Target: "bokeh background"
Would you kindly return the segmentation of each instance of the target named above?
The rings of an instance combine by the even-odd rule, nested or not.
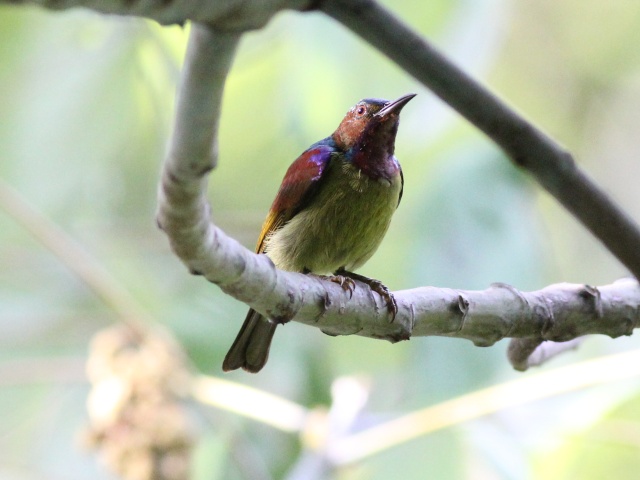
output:
[[[155,227],[154,212],[159,167],[171,126],[176,85],[189,29],[77,10],[54,13],[35,8],[1,6],[0,15],[0,317],[0,477],[8,479],[118,479],[79,438],[88,421],[85,405],[90,386],[83,371],[92,335],[123,320],[74,270],[74,261],[63,260],[23,225],[25,211],[42,213],[34,222],[66,233],[61,242],[81,264],[70,241],[76,242],[157,324],[168,328],[201,373],[221,377],[220,364],[248,308],[187,271],[169,251],[166,237]],[[606,250],[525,175],[513,168],[495,146],[379,53],[322,14],[284,12],[265,28],[245,35],[227,83],[220,135],[220,163],[209,184],[214,219],[224,230],[252,249],[263,219],[289,163],[309,145],[331,133],[349,107],[363,97],[395,98],[411,91],[420,95],[404,110],[396,150],[405,174],[405,194],[382,247],[360,272],[382,280],[394,291],[425,285],[480,290],[498,281],[531,291],[559,281],[604,285],[628,274]],[[640,219],[640,161],[640,3],[590,0],[436,0],[420,2],[386,0],[389,7],[465,69],[574,153],[580,165],[634,217]],[[525,404],[427,435],[383,452],[332,474],[341,479],[567,479],[636,478],[640,460],[640,383],[637,378],[594,387]],[[500,383],[638,347],[638,338],[589,338],[578,351],[568,353],[534,372],[515,373],[505,359],[506,341],[484,349],[462,340],[420,338],[394,345],[357,337],[331,338],[314,329],[293,323],[278,329],[268,366],[257,376],[235,371],[223,378],[270,392],[310,408],[331,404],[331,385],[338,377],[356,377],[369,387],[368,412],[382,420]],[[191,404],[198,437],[192,479],[287,478],[302,455],[299,438],[225,410]]]

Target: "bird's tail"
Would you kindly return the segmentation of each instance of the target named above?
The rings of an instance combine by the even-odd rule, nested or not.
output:
[[[256,373],[261,370],[268,360],[269,351],[272,339],[277,325],[254,310],[250,309],[240,330],[235,340],[225,358],[223,364],[223,371],[229,371],[241,368],[251,373]]]

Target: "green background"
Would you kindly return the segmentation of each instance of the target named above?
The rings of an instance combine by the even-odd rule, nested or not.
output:
[[[323,14],[283,12],[263,29],[244,35],[225,92],[220,135],[220,162],[209,182],[214,221],[251,250],[286,167],[308,146],[332,132],[348,108],[363,97],[395,98],[411,91],[419,94],[404,110],[396,148],[405,176],[404,198],[381,248],[359,273],[380,279],[394,291],[425,285],[480,290],[497,281],[533,291],[558,281],[604,285],[628,274],[622,266],[550,197],[508,162],[494,145],[390,61]],[[0,179],[79,243],[161,324],[170,328],[201,372],[220,377],[222,359],[245,315],[246,307],[186,270],[169,251],[167,239],[155,226],[156,190],[160,164],[171,127],[176,85],[189,30],[81,10],[53,13],[32,7],[0,7]],[[486,0],[412,2],[383,2],[456,62],[575,154],[580,165],[633,216],[639,219],[640,39],[640,2],[582,0],[540,0],[533,2]],[[77,441],[77,432],[86,422],[85,399],[90,386],[81,373],[91,335],[120,320],[67,266],[36,241],[0,204],[0,424],[0,478],[113,479]],[[627,380],[516,407],[414,440],[334,473],[340,479],[566,479],[637,478],[640,449],[639,382]],[[515,373],[505,360],[506,341],[481,349],[464,340],[419,338],[393,345],[354,336],[333,338],[293,322],[278,330],[268,366],[257,376],[235,371],[223,378],[255,386],[310,407],[329,404],[331,383],[340,376],[366,378],[371,390],[367,411],[381,420],[536,372]],[[300,458],[299,438],[221,410],[213,410],[214,425],[204,425],[193,478],[247,478],[237,450],[249,448],[256,472],[266,478],[284,478]],[[592,337],[576,351],[548,363],[545,370],[637,347],[637,338]],[[35,381],[41,366],[65,359],[70,370]]]

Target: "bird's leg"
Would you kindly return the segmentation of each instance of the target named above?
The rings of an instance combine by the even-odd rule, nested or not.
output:
[[[378,280],[374,279],[352,272],[347,271],[343,269],[340,269],[335,272],[335,278],[341,278],[344,280],[349,280],[353,286],[350,290],[352,291],[355,286],[354,280],[362,282],[368,285],[371,290],[379,294],[381,298],[385,301],[388,311],[394,320],[398,310],[396,301],[394,297],[387,287]],[[340,283],[336,280],[331,280],[335,282]]]

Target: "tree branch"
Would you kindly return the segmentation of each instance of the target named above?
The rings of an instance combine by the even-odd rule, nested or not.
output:
[[[62,264],[72,272],[108,307],[112,309],[122,321],[138,332],[144,330],[144,324],[153,323],[149,315],[136,301],[132,296],[99,262],[68,234],[42,213],[29,204],[20,194],[4,181],[0,179],[0,208],[10,216],[18,223],[37,241],[57,257]]]
[[[541,290],[532,292],[520,292],[512,287],[502,284],[496,284],[484,291],[460,291],[428,287],[396,293],[396,298],[404,305],[411,300],[415,321],[412,334],[416,336],[435,335],[469,339],[479,346],[488,346],[505,337],[565,342],[584,335],[599,333],[615,338],[621,335],[630,335],[640,319],[640,287],[635,279],[624,279],[607,286],[595,287],[586,285],[564,284],[551,285]]]
[[[569,350],[577,349],[582,342],[583,338],[577,338],[569,341],[558,343],[551,343],[539,338],[527,338],[523,339],[514,339],[510,342],[507,354],[508,358],[514,369],[521,371],[525,371],[532,366],[538,366],[550,359]]]
[[[102,13],[143,17],[154,20],[162,24],[183,24],[188,20],[217,26],[218,30],[231,31],[244,31],[263,27],[273,15],[284,9],[305,10],[310,7],[311,0],[263,0],[259,1],[245,0],[212,0],[208,1],[192,0],[150,0],[146,1],[116,0],[0,0],[0,3],[19,4],[33,4],[52,10],[63,10],[80,7],[90,9]]]

